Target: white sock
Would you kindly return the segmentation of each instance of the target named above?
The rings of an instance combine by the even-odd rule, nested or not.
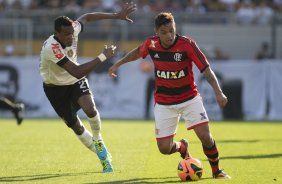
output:
[[[100,133],[101,127],[101,121],[99,112],[97,110],[97,115],[95,117],[91,118],[88,117],[88,120],[90,124],[92,131],[93,135],[93,139],[94,141],[101,140],[102,140],[101,131]]]
[[[77,136],[82,143],[88,148],[92,151],[96,153],[96,151],[95,146],[93,141],[93,137],[90,132],[89,132],[86,128],[83,133],[81,135],[77,135]]]

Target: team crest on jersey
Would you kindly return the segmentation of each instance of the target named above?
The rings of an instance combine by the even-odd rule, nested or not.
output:
[[[152,40],[151,39],[151,43],[149,47],[155,48],[156,46],[155,45],[156,41]]]
[[[184,68],[184,69],[177,71],[168,71],[160,70],[156,70],[156,76],[159,78],[171,80],[174,79],[178,79],[186,77],[188,73],[187,68]]]
[[[180,53],[175,53],[174,56],[174,60],[177,61],[182,61],[182,54]]]
[[[72,57],[74,53],[72,49],[68,51],[67,52],[68,57]]]

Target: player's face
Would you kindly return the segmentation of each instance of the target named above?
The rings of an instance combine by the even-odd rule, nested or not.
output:
[[[61,43],[62,42],[66,47],[67,45],[67,47],[72,45],[73,40],[73,36],[74,30],[72,26],[62,26],[60,31],[58,33],[57,31],[55,32],[56,38],[57,36]]]
[[[159,36],[161,43],[162,46],[166,48],[170,47],[174,42],[175,40],[176,35],[175,31],[176,33],[175,23],[173,22],[160,26],[157,30],[156,28],[155,31],[157,35],[158,36]]]

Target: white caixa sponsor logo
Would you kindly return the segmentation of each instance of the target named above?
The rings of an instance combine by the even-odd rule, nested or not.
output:
[[[188,74],[187,73],[185,69],[183,69],[179,71],[168,71],[156,70],[156,76],[163,79],[179,79],[184,77]]]

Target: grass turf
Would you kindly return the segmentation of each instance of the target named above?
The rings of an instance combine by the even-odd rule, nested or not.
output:
[[[125,121],[104,120],[102,126],[102,133],[107,146],[113,157],[114,173],[102,173],[102,168],[96,155],[84,147],[73,134],[71,130],[67,128],[61,120],[53,119],[26,119],[21,126],[17,126],[14,119],[0,119],[0,183],[81,183],[85,184],[98,183],[103,184],[110,183],[114,184],[123,183],[182,183],[177,175],[177,166],[180,160],[179,154],[169,155],[171,156],[161,155],[158,151],[154,135],[154,123],[151,121],[146,121],[124,120]],[[202,161],[204,166],[204,171],[203,178],[196,183],[246,183],[250,184],[265,183],[282,183],[282,137],[281,133],[282,127],[282,122],[214,122],[210,123],[210,127],[218,146],[221,159],[220,164],[225,171],[232,176],[232,180],[215,180],[211,178],[211,170],[208,162],[202,150],[201,145],[193,131],[187,131],[183,122],[178,125],[178,131],[175,139],[187,138],[189,141],[189,148],[192,155]],[[84,120],[84,124],[89,128],[88,122]]]

